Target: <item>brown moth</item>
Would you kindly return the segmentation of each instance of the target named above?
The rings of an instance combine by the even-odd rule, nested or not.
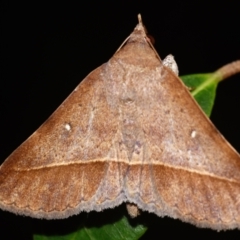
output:
[[[139,23],[131,34],[110,60],[90,73],[42,126],[8,157],[0,168],[0,208],[16,213],[38,218],[54,219],[65,218],[83,211],[101,211],[107,208],[113,208],[124,202],[128,202],[133,215],[137,215],[137,208],[154,213],[161,217],[166,216],[177,218],[195,225],[219,230],[223,229],[240,228],[240,156],[223,137],[204,114],[177,75],[177,66],[170,55],[163,63],[148,39],[143,25],[139,16]]]

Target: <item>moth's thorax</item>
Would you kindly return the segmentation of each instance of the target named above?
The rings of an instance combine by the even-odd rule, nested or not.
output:
[[[142,155],[145,144],[144,134],[142,130],[142,123],[141,119],[146,113],[153,102],[154,98],[156,102],[160,98],[159,85],[161,82],[162,64],[151,50],[148,45],[142,43],[136,44],[127,43],[120,52],[116,53],[112,59],[105,65],[104,86],[109,106],[118,111],[120,122],[121,139],[119,144],[124,146],[120,146],[120,149],[127,151],[128,160],[131,161],[143,162]],[[132,54],[134,50],[136,53],[136,57],[133,61]],[[149,69],[149,62],[151,62],[151,66]],[[149,59],[149,53],[151,56]]]

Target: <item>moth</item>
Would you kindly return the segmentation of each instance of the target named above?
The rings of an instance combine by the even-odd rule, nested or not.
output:
[[[207,227],[218,230],[236,228],[240,228],[240,156],[218,131],[202,111],[177,75],[177,66],[171,56],[162,61],[147,37],[145,29],[139,15],[139,23],[130,35],[109,61],[91,72],[49,118],[19,147],[7,158],[0,168],[0,209],[37,218],[55,219],[68,217],[83,211],[101,211],[107,208],[113,208],[127,201],[130,210],[137,208],[154,213],[161,217],[168,216],[202,227]]]

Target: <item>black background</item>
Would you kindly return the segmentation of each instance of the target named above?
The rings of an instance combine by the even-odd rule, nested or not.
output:
[[[40,1],[19,1],[15,3],[11,1],[1,1],[1,66],[0,99],[0,162],[3,162],[5,158],[43,123],[88,73],[109,59],[125,39],[133,30],[137,23],[137,14],[141,12],[143,21],[149,32],[156,40],[155,47],[159,54],[163,58],[170,53],[174,55],[180,70],[180,75],[195,73],[211,72],[225,64],[240,58],[240,29],[239,24],[240,10],[239,1],[167,1],[92,1],[71,3],[67,2],[44,3]],[[216,101],[211,118],[215,125],[235,148],[240,152],[239,129],[240,117],[239,111],[240,105],[240,74],[219,84]],[[143,239],[165,239],[177,236],[187,239],[201,239],[206,236],[215,239],[240,239],[240,232],[236,230],[217,233],[211,230],[197,228],[189,224],[167,218],[161,219],[152,214],[144,213],[140,220],[151,226]],[[81,219],[84,214],[64,220],[51,221],[41,220],[35,220],[0,211],[0,234],[5,233],[7,239],[31,239],[32,232],[40,232],[39,227],[45,231],[50,228],[60,229]],[[121,207],[116,210],[108,210],[104,213],[92,214],[98,218],[103,218],[104,223],[108,223],[107,214],[117,215],[117,211],[126,211]]]

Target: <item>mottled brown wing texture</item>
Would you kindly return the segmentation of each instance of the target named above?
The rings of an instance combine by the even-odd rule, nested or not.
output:
[[[146,40],[135,31],[128,41],[128,44],[108,62],[112,69],[116,69],[120,62],[124,73],[116,74],[112,87],[118,89],[120,102],[118,104],[122,114],[122,132],[129,154],[129,169],[124,181],[124,188],[128,201],[135,203],[139,208],[155,213],[160,216],[166,215],[189,222],[201,227],[210,227],[216,229],[240,228],[240,159],[239,155],[222,136],[203,113],[179,78],[170,70],[163,66]],[[115,75],[109,70],[110,75]]]
[[[13,212],[39,218],[63,218],[78,212],[83,211],[100,210],[106,208],[113,207],[125,200],[121,186],[123,175],[118,174],[119,168],[119,164],[116,159],[111,155],[115,148],[114,141],[120,132],[119,125],[118,108],[113,107],[107,98],[105,74],[106,64],[91,72],[84,80],[62,104],[45,123],[16,150],[8,158],[1,167],[0,172],[0,207]]]
[[[6,160],[0,169],[0,208],[15,212],[40,218],[63,218],[83,211],[100,210],[113,207],[127,201],[136,204],[140,209],[155,213],[159,216],[168,216],[192,223],[201,227],[209,227],[217,230],[235,228],[240,228],[240,158],[238,154],[221,135],[200,109],[179,78],[168,68],[164,66],[148,40],[141,21],[123,45],[108,62],[90,73],[49,119]]]

